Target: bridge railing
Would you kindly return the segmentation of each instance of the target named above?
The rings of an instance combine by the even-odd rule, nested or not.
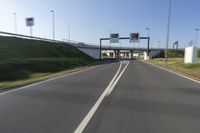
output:
[[[49,42],[62,43],[68,44],[76,47],[93,48],[99,48],[99,44],[88,43],[84,42],[77,41],[64,39],[62,41],[60,40],[56,40],[45,38],[38,37],[25,35],[12,33],[0,31],[0,35],[3,36],[8,36],[22,38],[34,40],[38,40],[45,41]],[[123,47],[124,48],[118,47],[102,46],[105,50],[107,47],[108,51],[110,49],[116,48],[117,49],[126,49],[130,48],[129,49],[132,47],[127,47],[128,48]],[[158,50],[163,50],[163,48],[151,48],[149,49]],[[141,47],[141,49],[145,49],[143,48]]]

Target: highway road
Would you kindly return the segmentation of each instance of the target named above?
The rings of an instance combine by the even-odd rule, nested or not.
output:
[[[151,65],[137,61],[122,61],[113,63],[96,66],[84,71],[26,87],[14,90],[15,91],[2,92],[0,95],[0,133],[69,133],[73,132],[77,133],[81,132],[90,133],[200,133],[200,84]]]

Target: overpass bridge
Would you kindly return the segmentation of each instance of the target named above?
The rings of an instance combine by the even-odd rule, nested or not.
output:
[[[120,58],[120,54],[124,55],[127,58],[133,58],[133,55],[136,54],[147,54],[148,49],[143,47],[117,47],[111,46],[113,47],[105,46],[100,46],[102,47],[95,45],[89,45],[83,44],[85,45],[75,44],[71,44],[76,47],[83,52],[87,54],[96,59],[99,59],[101,52],[101,56],[102,58],[102,54],[106,54],[112,58]],[[165,48],[149,48],[149,51],[150,57],[153,56],[158,53],[165,50]],[[169,50],[173,50],[173,48],[169,48]],[[184,49],[177,49],[179,50],[183,50],[184,52]]]
[[[118,58],[119,58],[121,53],[123,53],[131,55],[130,59],[134,53],[139,53],[146,52],[147,56],[150,51],[150,55],[152,51],[162,51],[165,49],[163,48],[149,48],[149,42],[150,38],[146,37],[140,37],[140,39],[148,39],[148,44],[146,48],[136,47],[115,47],[103,46],[101,43],[101,41],[105,40],[109,40],[111,38],[101,38],[100,40],[100,44],[98,45],[87,43],[80,42],[76,41],[68,40],[63,39],[62,41],[58,40],[54,40],[45,38],[30,36],[19,34],[12,33],[0,31],[0,35],[7,36],[12,36],[22,38],[37,40],[45,41],[50,42],[61,43],[65,43],[69,45],[71,45],[78,48],[80,50],[90,56],[96,59],[100,59],[102,57],[102,53],[112,53],[112,55],[116,55],[113,57]],[[129,39],[129,37],[123,37],[119,39]],[[183,49],[178,49],[181,50],[185,50]]]
[[[143,51],[147,51],[147,48],[141,47],[121,47],[111,46],[113,47],[106,46],[102,46],[101,49],[104,50],[130,50]],[[78,48],[85,48],[96,49],[100,49],[100,46],[94,45],[83,45],[85,46],[81,45],[72,45]],[[150,48],[148,49],[153,51],[156,50],[161,50],[159,51],[164,50],[165,50],[165,48]],[[169,50],[174,50],[171,48],[169,48]],[[183,49],[177,49],[180,50],[185,50]]]

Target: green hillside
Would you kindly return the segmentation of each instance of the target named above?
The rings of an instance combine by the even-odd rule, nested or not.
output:
[[[40,41],[36,40],[24,39],[13,37],[8,37],[0,36],[0,82],[7,81],[12,81],[29,78],[32,74],[37,73],[51,73],[75,67],[87,65],[93,62],[94,62],[94,60],[74,47],[70,45],[64,44],[58,43],[60,44],[55,44],[50,42]]]

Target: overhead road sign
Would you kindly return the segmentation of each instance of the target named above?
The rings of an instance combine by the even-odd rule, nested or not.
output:
[[[117,33],[114,33],[110,34],[110,43],[119,43],[119,34]]]
[[[130,42],[139,42],[140,38],[140,34],[138,33],[130,33]]]

